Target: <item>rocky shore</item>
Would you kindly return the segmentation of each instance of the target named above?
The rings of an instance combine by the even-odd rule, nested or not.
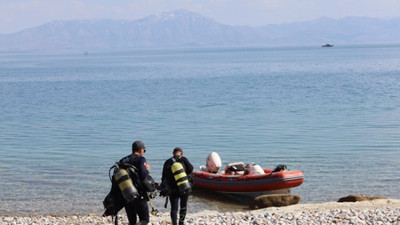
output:
[[[187,217],[186,224],[201,224],[206,225],[213,224],[224,225],[238,224],[236,225],[249,224],[259,225],[264,224],[302,224],[306,225],[311,224],[383,224],[396,224],[400,225],[400,200],[392,199],[378,199],[373,201],[353,202],[346,202],[344,203],[334,202],[315,204],[300,204],[283,207],[273,207],[256,210],[239,212],[227,212],[223,213],[214,211],[204,211],[193,214],[189,213]],[[75,216],[41,216],[19,217],[2,216],[0,220],[0,224],[59,224],[113,224],[112,219],[93,215],[81,216],[83,215]],[[151,216],[151,220],[150,224],[157,225],[163,225],[170,224],[168,212],[155,216]],[[119,219],[119,224],[128,224],[126,216],[121,215]]]

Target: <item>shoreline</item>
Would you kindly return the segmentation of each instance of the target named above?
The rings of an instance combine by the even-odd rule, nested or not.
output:
[[[299,204],[282,207],[272,207],[254,210],[247,210],[236,212],[220,212],[213,210],[206,210],[195,213],[188,212],[186,220],[186,224],[273,224],[281,223],[286,224],[307,224],[311,223],[328,224],[400,224],[400,199],[377,199],[372,201],[350,202],[332,202],[309,204]],[[53,216],[1,216],[0,224],[100,224],[113,224],[112,217],[102,217],[98,215],[82,215],[60,216],[55,215]],[[171,224],[168,211],[155,216],[150,216],[150,224],[157,225]],[[128,224],[124,209],[119,212],[119,224]]]

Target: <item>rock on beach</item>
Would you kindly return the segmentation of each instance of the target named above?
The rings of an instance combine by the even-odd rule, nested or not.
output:
[[[269,195],[262,195],[257,197],[249,204],[249,208],[252,209],[258,209],[276,206],[277,207],[287,206],[299,203],[299,202],[301,198],[299,195],[285,194],[271,194]]]
[[[338,201],[339,202],[350,202],[365,201],[369,201],[377,199],[387,199],[383,197],[374,197],[359,195],[348,195],[348,196],[340,198]]]
[[[333,202],[314,204],[300,204],[282,207],[271,207],[257,210],[238,212],[229,212],[203,211],[196,213],[190,213],[190,208],[186,220],[186,224],[219,225],[223,224],[228,225],[245,225],[294,224],[298,225],[319,224],[365,224],[369,225],[382,224],[391,224],[400,225],[400,200],[392,199],[378,199],[373,201],[351,202],[347,202],[341,203],[337,202]],[[111,217],[92,216],[38,216],[22,217],[2,216],[0,220],[0,224],[30,224],[34,225],[39,224],[82,224],[86,225],[99,224],[113,224]],[[168,213],[163,213],[156,216],[150,216],[150,225],[165,225],[170,224]],[[126,216],[121,215],[119,219],[119,224],[128,224]]]

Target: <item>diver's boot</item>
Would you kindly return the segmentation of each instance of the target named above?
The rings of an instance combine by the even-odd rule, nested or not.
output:
[[[171,214],[171,224],[174,225],[178,225],[177,220],[177,218],[174,218]]]
[[[184,225],[184,221],[186,216],[186,208],[181,208],[179,214],[179,225]]]

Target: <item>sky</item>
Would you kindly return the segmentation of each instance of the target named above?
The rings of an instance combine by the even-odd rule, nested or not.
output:
[[[312,20],[320,17],[341,18],[353,16],[388,18],[400,17],[400,0],[0,0],[0,34],[17,32],[23,29],[38,26],[56,20],[99,19],[125,19],[132,20],[171,11],[178,9],[186,9],[210,18],[220,23],[228,25],[243,25],[258,26]]]

